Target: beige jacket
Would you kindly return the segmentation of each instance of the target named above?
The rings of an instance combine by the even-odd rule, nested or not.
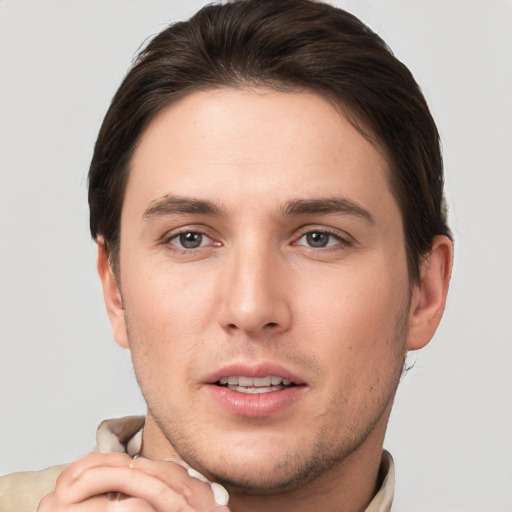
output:
[[[0,512],[36,512],[41,499],[55,489],[55,484],[58,476],[69,464],[65,464],[38,471],[13,473],[0,478]],[[126,418],[106,420],[101,423],[96,433],[97,446],[95,451],[103,453],[118,452],[124,452],[133,455],[138,452],[135,441],[136,435],[141,429],[144,423],[144,416],[131,416]],[[380,470],[384,478],[380,489],[368,507],[364,512],[390,512],[394,493],[394,468],[392,456],[384,450]]]

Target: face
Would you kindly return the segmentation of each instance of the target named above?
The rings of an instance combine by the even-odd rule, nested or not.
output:
[[[113,324],[117,341],[131,350],[136,373],[148,406],[148,428],[159,433],[183,458],[216,479],[239,488],[271,492],[292,487],[340,465],[357,449],[380,445],[403,363],[409,317],[409,288],[401,214],[390,190],[388,165],[384,158],[331,104],[313,93],[285,93],[261,89],[241,90],[222,89],[195,93],[164,109],[149,125],[134,155],[122,213],[119,284],[123,307],[122,318]]]

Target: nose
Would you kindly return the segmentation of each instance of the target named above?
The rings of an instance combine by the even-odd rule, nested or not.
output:
[[[286,283],[286,275],[285,263],[280,260],[279,255],[275,254],[267,247],[241,249],[234,252],[227,265],[223,274],[222,297],[219,315],[219,321],[222,327],[231,334],[243,334],[247,336],[256,337],[272,333],[275,334],[284,332],[290,328],[292,316]]]

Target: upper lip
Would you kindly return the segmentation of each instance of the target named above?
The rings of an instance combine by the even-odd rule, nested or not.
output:
[[[276,376],[290,381],[296,385],[305,385],[305,381],[296,374],[285,367],[277,363],[269,362],[249,363],[235,362],[222,366],[211,373],[204,378],[204,383],[211,384],[218,382],[223,377],[235,376],[256,377]]]

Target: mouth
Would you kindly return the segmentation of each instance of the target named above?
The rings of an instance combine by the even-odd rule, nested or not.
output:
[[[204,378],[205,389],[214,402],[225,412],[232,416],[252,418],[260,418],[279,417],[287,411],[291,410],[296,402],[306,395],[309,387],[305,380],[282,365],[268,361],[256,363],[235,362],[227,364],[213,372]]]
[[[214,383],[217,386],[226,388],[232,391],[250,394],[257,394],[270,393],[285,390],[296,386],[296,383],[288,379],[279,376],[271,375],[261,377],[235,376],[224,376]]]

